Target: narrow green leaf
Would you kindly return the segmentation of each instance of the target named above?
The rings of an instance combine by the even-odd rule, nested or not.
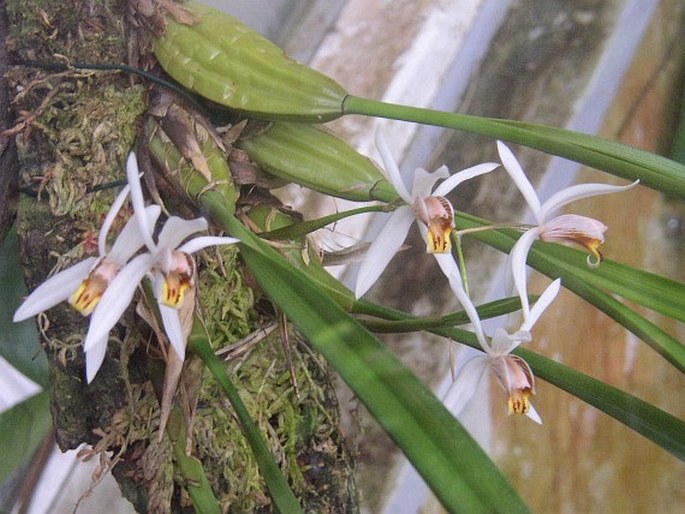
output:
[[[241,239],[241,254],[264,290],[319,352],[323,355],[355,392],[380,424],[404,452],[446,508],[452,512],[528,512],[527,508],[507,481],[478,445],[420,380],[374,337],[349,315],[301,271],[287,264],[281,256],[245,229],[235,218],[227,216],[204,196],[205,206],[227,231]]]
[[[572,273],[563,272],[563,264],[556,268],[562,270],[559,274],[562,278],[563,285],[608,315],[642,340],[682,372],[685,373],[685,346],[653,323],[609,295],[578,278]],[[545,274],[549,273],[541,269]]]
[[[185,451],[186,441],[186,425],[182,411],[178,408],[173,408],[170,414],[166,432],[169,436],[173,446],[175,462],[185,482],[185,487],[191,498],[195,514],[220,514],[221,510],[218,502],[212,490],[201,463],[197,458],[187,455]]]
[[[42,391],[0,414],[0,458],[0,484],[4,481],[15,469],[26,461],[34,452],[50,428],[52,421],[49,409],[48,396],[47,391]]]
[[[685,462],[685,423],[674,416],[640,399],[603,382],[588,376],[580,372],[525,349],[516,352],[532,366],[535,375],[570,393],[616,419],[625,425],[658,445],[681,460]]]
[[[655,281],[652,289],[645,283],[649,276],[638,270],[629,271],[629,267],[622,265],[613,266],[608,262],[603,263],[597,270],[588,269],[584,255],[576,250],[559,245],[541,242],[536,242],[529,253],[527,262],[530,266],[552,278],[562,278],[562,285],[601,310],[641,339],[680,370],[685,373],[685,346],[654,324],[600,289],[605,289],[610,293],[629,295],[630,299],[646,306],[657,306],[662,312],[669,313],[684,300],[673,297],[682,294],[682,285],[664,278]],[[509,252],[518,237],[510,231],[491,230],[471,233],[472,236],[504,252]],[[459,228],[470,228],[487,225],[488,223],[465,213],[459,213],[456,222]],[[605,264],[609,264],[609,270],[605,272],[601,271]],[[668,294],[671,298],[659,298],[659,294]],[[630,282],[628,276],[632,277],[634,281]]]
[[[520,346],[514,353],[519,355],[531,365],[535,375],[601,410],[658,445],[678,458],[685,461],[685,422],[654,406],[612,386]],[[457,328],[445,329],[430,329],[432,333],[455,340],[480,350],[480,345],[472,332]],[[369,311],[386,319],[410,321],[417,318],[402,312],[378,306],[367,306]]]
[[[12,318],[26,292],[23,276],[19,262],[19,243],[14,227],[9,233],[0,249],[0,298],[0,355],[19,371],[40,385],[45,387],[48,381],[47,358],[39,343],[36,327],[33,319],[18,323],[13,323]]]
[[[486,118],[385,103],[350,95],[345,98],[343,109],[344,114],[356,114],[408,121],[472,132],[528,146],[555,155],[570,159],[632,181],[640,179],[642,184],[681,198],[685,198],[685,165],[629,146],[588,135],[559,128],[509,120]]]
[[[597,269],[588,268],[586,261],[587,254],[579,250],[556,244],[548,244],[542,243],[536,246],[536,252],[540,252],[550,260],[554,260],[563,264],[573,271],[578,278],[593,286],[619,295],[624,298],[674,319],[685,322],[685,284],[663,277],[659,275],[625,265],[606,258]]]
[[[208,339],[205,329],[201,322],[196,318],[189,339],[189,349],[198,355],[223,389],[237,416],[242,430],[253,452],[261,474],[264,479],[275,508],[282,513],[294,514],[302,511],[301,507],[281,472],[259,430],[253,421],[235,386],[231,381],[222,362],[218,359],[209,346]]]

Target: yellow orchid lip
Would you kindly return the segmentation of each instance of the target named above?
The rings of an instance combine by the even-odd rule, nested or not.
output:
[[[511,392],[508,402],[508,408],[510,414],[527,414],[530,410],[530,403],[529,398],[531,395],[531,389],[524,389],[522,390],[516,390]]]
[[[495,375],[502,386],[509,394],[508,405],[508,410],[509,414],[528,414],[531,407],[529,397],[535,393],[534,376],[530,367],[525,360],[515,355],[507,354],[498,358],[497,363],[494,367]]]
[[[170,307],[177,308],[182,304],[187,290],[191,285],[190,277],[185,274],[176,273],[172,273],[165,276],[164,279],[162,291],[162,303]]]
[[[85,316],[90,315],[95,308],[106,288],[107,284],[104,280],[99,277],[89,277],[83,281],[79,287],[70,297],[68,301],[78,312]]]
[[[451,233],[455,226],[454,217],[454,210],[452,205],[446,198],[438,196],[430,196],[425,198],[417,198],[414,203],[414,209],[417,219],[424,223],[428,229],[427,236],[427,253],[449,253],[451,250]]]
[[[194,287],[194,283],[193,279],[195,270],[195,264],[193,259],[190,255],[180,251],[174,250],[169,257],[169,261],[166,267],[168,271],[163,271],[164,280],[162,286],[161,300],[163,304],[173,308],[179,308],[183,303],[185,295],[189,288]]]
[[[604,233],[607,229],[607,226],[595,219],[579,215],[567,214],[556,217],[545,224],[540,234],[540,239],[544,241],[550,241],[565,242],[577,245],[586,249],[594,258],[594,264],[598,264],[603,260],[603,256],[598,247],[604,242]]]
[[[90,315],[96,307],[104,292],[119,271],[119,265],[110,261],[105,259],[96,265],[85,280],[83,280],[79,287],[68,299],[69,303],[80,313],[85,316]]]

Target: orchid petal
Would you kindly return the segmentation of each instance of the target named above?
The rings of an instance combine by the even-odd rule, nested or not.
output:
[[[520,330],[513,335],[509,333],[503,328],[499,327],[495,331],[490,343],[492,349],[490,353],[494,356],[502,356],[510,354],[511,352],[521,344],[531,341],[532,337],[530,333]]]
[[[185,349],[187,341],[184,335],[179,316],[178,310],[163,304],[159,302],[159,307],[165,331],[171,345],[182,362],[185,357]]]
[[[429,196],[439,196],[436,194],[432,194],[433,188],[437,181],[450,177],[448,169],[446,166],[442,166],[433,172],[429,172],[422,168],[417,168],[414,172],[414,179],[411,192],[412,199],[425,198]]]
[[[456,288],[460,290],[460,293],[455,293],[459,299],[463,296],[467,296],[462,283],[462,278],[460,268],[451,253],[445,253],[439,254],[437,253],[433,254],[442,272],[448,280],[455,280]],[[424,226],[421,230],[422,236],[427,232]]]
[[[150,269],[153,263],[153,258],[151,254],[145,253],[134,258],[125,266],[120,271],[104,292],[92,315],[88,332],[84,345],[84,350],[88,351],[106,336],[121,317],[132,300],[136,289],[141,280]]]
[[[145,207],[140,179],[140,174],[135,153],[131,152],[127,160],[126,171],[128,182],[131,188],[130,194],[135,216],[139,227],[140,233],[145,245],[150,252],[154,252],[157,246],[152,239],[152,233],[149,229],[145,212]]]
[[[101,340],[94,343],[90,350],[85,352],[86,360],[86,373],[87,383],[90,384],[96,375],[100,368],[104,359],[106,353],[108,340],[108,336],[104,336]]]
[[[541,215],[541,208],[540,201],[532,185],[526,176],[516,158],[508,147],[500,141],[496,141],[499,155],[506,170],[524,197],[528,205],[532,211],[538,224],[542,223],[543,219]]]
[[[398,208],[393,212],[378,236],[373,242],[369,248],[357,274],[355,293],[356,298],[363,296],[378,279],[392,258],[399,249],[405,240],[410,227],[414,221],[414,217],[411,207],[403,206]]]
[[[63,270],[49,278],[35,289],[24,301],[14,314],[13,321],[17,322],[25,320],[56,305],[65,300],[79,287],[82,281],[86,279],[93,266],[99,259],[95,257],[90,257]]]
[[[197,232],[206,230],[208,226],[207,220],[203,218],[196,218],[192,220],[186,220],[172,215],[165,223],[158,237],[158,247],[176,249],[184,239]]]
[[[549,307],[558,294],[560,289],[561,279],[557,278],[548,286],[532,307],[528,316],[524,318],[524,322],[521,326],[521,330],[526,331],[530,331],[544,311]]]
[[[631,184],[623,186],[618,186],[607,184],[590,183],[574,185],[561,190],[551,196],[541,207],[541,219],[546,220],[550,213],[574,201],[595,196],[621,192],[631,189],[639,183],[639,179]]]
[[[117,237],[108,255],[108,258],[122,266],[145,244],[145,236],[140,233],[140,224],[135,213],[127,222]],[[145,215],[147,219],[148,235],[154,233],[154,227],[161,212],[161,208],[157,205],[151,205],[144,208]]]
[[[455,173],[448,178],[437,187],[433,193],[434,196],[445,196],[448,194],[463,182],[470,179],[491,172],[501,165],[497,163],[482,163]]]
[[[511,253],[506,254],[505,263],[503,268],[504,270],[504,296],[508,297],[513,296],[514,292],[515,286],[512,274],[509,270],[512,270],[512,258]]]
[[[239,240],[231,237],[209,236],[200,236],[192,239],[178,248],[179,251],[189,254],[191,254],[209,246],[213,246],[234,244],[239,242]]]
[[[540,231],[539,227],[534,227],[523,234],[515,244],[510,252],[512,276],[521,301],[524,318],[528,318],[530,311],[527,290],[527,281],[526,262],[529,251],[534,241],[538,238]]]
[[[406,187],[403,181],[398,167],[394,159],[380,128],[376,131],[375,142],[382,159],[389,180],[399,195],[407,204],[411,204],[413,200]]]
[[[484,355],[478,355],[466,362],[458,372],[454,381],[451,385],[442,401],[445,406],[453,416],[457,417],[474,396],[483,377],[488,365],[488,358]]]
[[[541,425],[542,425],[542,420],[540,416],[532,404],[533,403],[529,403],[528,406],[528,411],[524,414],[528,417],[533,421]]]
[[[117,196],[110,208],[101,227],[98,238],[98,247],[99,255],[103,256],[107,253],[106,248],[106,241],[108,233],[114,220],[118,214],[130,190],[130,186],[126,185]]]
[[[490,347],[484,332],[483,327],[475,306],[467,294],[463,286],[461,274],[458,265],[451,254],[433,254],[437,262],[448,280],[449,285],[472,323],[476,336],[482,348],[489,353]]]

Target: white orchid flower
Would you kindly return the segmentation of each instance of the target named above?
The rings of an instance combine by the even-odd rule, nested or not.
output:
[[[530,367],[521,357],[511,354],[520,344],[531,340],[531,330],[541,315],[557,296],[560,288],[560,279],[556,279],[547,288],[533,306],[528,317],[517,331],[511,334],[499,327],[489,341],[485,335],[475,307],[461,285],[450,279],[451,286],[472,322],[475,334],[485,354],[474,357],[465,363],[443,399],[443,403],[453,415],[458,416],[466,405],[472,400],[486,371],[490,369],[494,374],[499,384],[509,394],[508,413],[524,414],[537,423],[541,424],[542,420],[530,401],[530,396],[535,394],[534,376]]]
[[[90,315],[96,307],[103,293],[111,283],[118,272],[126,263],[144,244],[139,232],[139,222],[133,217],[126,223],[109,251],[106,250],[106,241],[108,233],[131,188],[127,185],[121,191],[110,208],[99,233],[98,242],[98,257],[89,257],[52,276],[34,290],[25,300],[15,313],[13,320],[17,322],[27,319],[56,305],[62,301],[69,299],[71,305],[84,315]],[[144,211],[148,223],[154,224],[160,213],[159,207],[151,206]]]
[[[449,254],[451,250],[450,234],[454,226],[454,209],[445,196],[464,181],[489,172],[498,167],[498,163],[483,163],[450,175],[446,166],[442,166],[432,173],[420,168],[415,170],[413,187],[410,194],[405,185],[387,144],[379,130],[376,135],[376,143],[390,181],[405,204],[395,209],[378,236],[370,246],[358,272],[355,289],[355,294],[358,299],[374,284],[404,241],[412,224],[418,220],[420,229],[427,243],[427,251],[436,255]],[[440,185],[433,189],[439,179],[445,179]]]
[[[167,220],[159,234],[157,244],[153,239],[153,226],[142,224],[137,216],[141,236],[148,251],[133,258],[119,273],[110,286],[103,294],[98,307],[93,314],[91,325],[84,346],[85,353],[97,352],[93,359],[99,358],[98,342],[105,338],[131,302],[140,281],[147,275],[151,275],[165,331],[174,350],[180,358],[184,360],[186,342],[178,312],[186,296],[187,289],[195,287],[196,275],[195,263],[192,254],[201,249],[211,246],[238,242],[236,238],[207,236],[194,238],[183,244],[180,244],[191,235],[208,229],[208,222],[203,218],[188,220],[173,216]],[[131,200],[136,214],[145,210],[136,157],[132,152],[128,158],[126,170],[131,192]]]
[[[140,221],[135,215],[130,218],[118,236],[109,252],[105,248],[108,233],[130,190],[130,186],[126,185],[119,194],[110,208],[99,233],[98,242],[98,257],[90,257],[58,273],[47,280],[32,292],[17,310],[14,316],[15,323],[24,320],[50,308],[68,298],[70,304],[85,316],[97,311],[102,297],[109,289],[112,296],[117,294],[116,288],[110,290],[117,275],[127,262],[145,243],[140,231],[140,225],[146,224],[151,230],[160,214],[160,206],[149,206],[138,214],[144,216]],[[86,365],[88,382],[90,382],[99,368],[106,352],[107,334],[91,342],[91,351],[86,353]],[[89,328],[89,333],[98,319],[93,315]]]
[[[536,224],[522,235],[510,252],[510,261],[514,283],[520,295],[524,316],[528,317],[530,310],[526,287],[526,262],[529,250],[536,239],[549,242],[564,242],[582,246],[589,251],[588,262],[590,266],[597,266],[603,258],[598,248],[604,241],[604,233],[607,228],[603,223],[588,217],[570,214],[550,217],[553,212],[574,201],[595,196],[625,191],[637,185],[639,180],[625,186],[617,186],[593,183],[574,185],[557,192],[545,202],[541,203],[534,189],[511,150],[499,140],[497,145],[502,164],[524,197],[534,216]]]

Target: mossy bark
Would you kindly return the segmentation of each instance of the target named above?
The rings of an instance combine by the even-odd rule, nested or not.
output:
[[[121,72],[45,71],[34,67],[18,66],[10,68],[8,79],[16,111],[24,114],[17,120],[22,194],[17,225],[26,280],[31,291],[52,272],[96,254],[98,229],[125,176],[123,164],[138,135],[148,104],[148,85]],[[59,445],[64,451],[88,442],[95,452],[114,451],[110,462],[125,494],[140,512],[182,512],[189,506],[166,438],[159,438],[159,406],[153,383],[162,361],[141,319],[130,309],[112,331],[104,364],[91,384],[86,384],[82,343],[89,321],[64,303],[37,317],[43,346],[49,358],[51,407]],[[225,365],[304,508],[312,512],[355,512],[356,496],[352,472],[353,460],[338,427],[338,408],[327,363],[292,333],[293,366],[299,389],[296,394],[277,331],[248,347]],[[46,61],[126,63],[128,55],[138,55],[141,62],[151,57],[127,33],[128,6],[122,1],[83,2],[59,0],[7,1],[10,32],[7,47],[12,61]],[[192,436],[192,451],[201,461],[224,511],[271,511],[270,500],[251,453],[228,404],[210,377],[203,376]],[[270,309],[260,306],[244,280],[237,251],[229,249],[205,251],[199,258],[199,308],[217,348],[230,345],[270,322]],[[116,234],[131,211],[126,207],[111,231]]]

